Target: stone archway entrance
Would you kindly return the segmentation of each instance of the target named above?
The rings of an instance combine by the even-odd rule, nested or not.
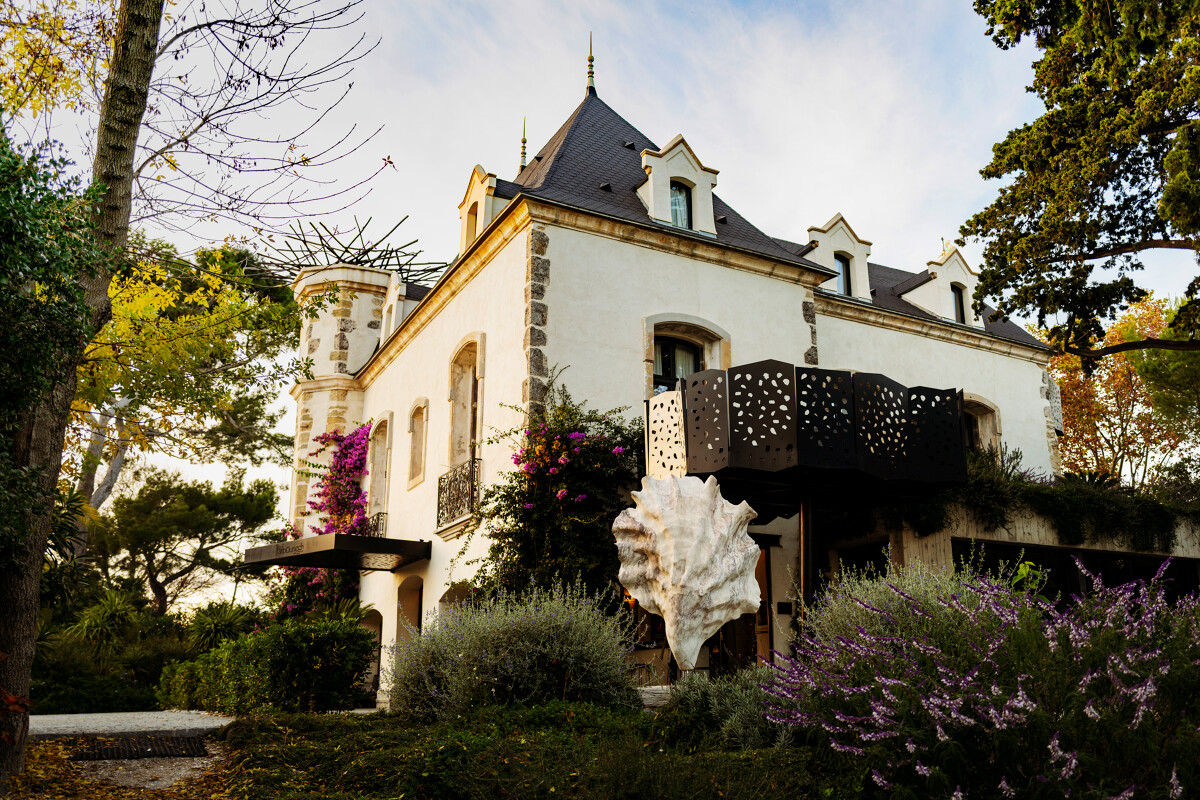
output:
[[[396,637],[397,642],[409,640],[414,634],[420,634],[424,611],[423,606],[423,579],[418,576],[408,576],[401,583],[397,591],[397,614]]]

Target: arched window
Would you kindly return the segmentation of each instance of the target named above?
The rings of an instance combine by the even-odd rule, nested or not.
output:
[[[967,318],[965,300],[965,291],[963,286],[956,284],[950,286],[952,295],[955,321],[962,324],[966,324]]]
[[[656,336],[654,343],[654,356],[653,393],[656,395],[664,391],[674,390],[679,379],[703,369],[700,347],[694,343],[680,339]]]
[[[836,290],[838,294],[848,295],[852,295],[851,272],[850,258],[838,252],[834,257],[837,267],[838,273]]]
[[[388,426],[386,419],[376,425],[372,434],[370,448],[370,473],[369,506],[371,515],[387,511],[387,482],[389,469]]]
[[[451,430],[449,466],[453,467],[462,464],[475,457],[477,448],[478,387],[477,382],[477,366],[478,344],[473,341],[460,348],[451,365]]]
[[[467,239],[468,244],[474,241],[478,234],[477,226],[478,218],[478,203],[473,203],[467,213],[466,225]]]
[[[410,440],[409,488],[421,482],[424,476],[426,430],[427,416],[427,403],[419,402],[410,412],[408,429]]]
[[[971,393],[964,393],[964,422],[968,449],[978,452],[990,449],[999,450],[1001,445],[1001,433],[999,413],[995,405],[979,396]]]
[[[678,181],[670,181],[670,196],[672,220],[672,224],[678,227],[692,229],[692,196],[690,187]]]

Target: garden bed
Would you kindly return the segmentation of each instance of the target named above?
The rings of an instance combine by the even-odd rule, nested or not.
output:
[[[235,723],[227,730],[232,762],[231,795],[256,800],[297,800],[313,798],[518,798],[745,798],[753,800],[855,797],[859,795],[809,748],[772,748],[727,752],[664,715],[602,710],[588,704],[555,703],[534,708],[487,708],[450,722],[413,726],[392,715],[349,716],[287,715],[246,718]]]

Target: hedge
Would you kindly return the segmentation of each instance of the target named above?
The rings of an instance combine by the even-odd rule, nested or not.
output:
[[[234,714],[265,710],[296,711],[323,711],[350,708],[362,692],[359,683],[373,656],[374,634],[357,624],[338,620],[309,621],[291,619],[226,642],[193,661],[170,665],[164,670],[155,694],[163,708],[194,709]]]

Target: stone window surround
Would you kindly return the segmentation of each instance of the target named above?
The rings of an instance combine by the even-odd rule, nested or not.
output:
[[[999,408],[996,404],[982,396],[974,393],[963,391],[964,413],[972,415],[979,420],[981,444],[985,449],[991,447],[999,451],[1002,443],[1002,436],[1001,417]]]
[[[647,398],[653,396],[654,362],[654,345],[656,334],[690,342],[701,348],[704,369],[729,369],[732,363],[731,348],[731,335],[723,328],[708,320],[696,316],[680,313],[663,313],[643,317],[644,373],[644,393]]]
[[[456,401],[455,390],[455,371],[460,354],[473,344],[475,348],[475,360],[474,364],[475,374],[475,429],[477,437],[483,430],[483,417],[484,399],[483,394],[485,371],[485,348],[486,334],[482,331],[474,331],[464,335],[452,350],[453,355],[448,363],[447,401],[451,404],[451,421],[448,439],[448,453],[449,463],[454,464],[454,422],[453,405]]]
[[[372,428],[370,440],[368,487],[368,510],[373,514],[377,510],[386,512],[388,496],[388,481],[391,471],[391,456],[393,429],[392,420],[393,416],[392,412],[385,412]],[[378,434],[381,426],[384,430],[383,453],[384,470],[383,475],[377,475],[376,450]]]

